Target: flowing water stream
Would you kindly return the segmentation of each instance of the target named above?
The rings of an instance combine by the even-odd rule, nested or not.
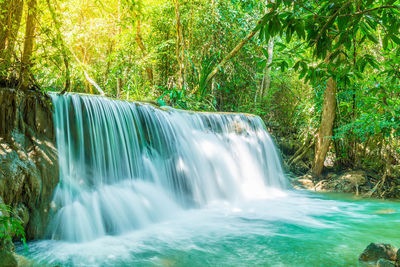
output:
[[[261,119],[255,115],[198,113],[156,108],[150,105],[119,101],[103,97],[72,94],[61,96],[53,94],[52,98],[55,110],[54,114],[60,169],[60,181],[54,193],[51,219],[46,239],[29,243],[27,252],[20,248],[19,252],[43,265],[78,266],[358,266],[357,256],[369,242],[387,242],[400,246],[400,204],[393,202],[358,200],[343,196],[315,194],[291,189],[282,169],[276,148]]]

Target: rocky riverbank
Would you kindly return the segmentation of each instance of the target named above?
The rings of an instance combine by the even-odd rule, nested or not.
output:
[[[314,157],[314,149],[312,141],[308,140],[304,142],[297,139],[295,135],[290,135],[274,129],[274,127],[266,125],[274,138],[281,152],[283,164],[294,187],[300,189],[304,189],[321,192],[327,192],[348,193],[368,197],[392,199],[400,199],[400,168],[392,168],[390,175],[383,174],[383,170],[377,170],[360,167],[359,169],[350,169],[343,166],[335,165],[333,157],[329,152],[325,162],[325,167],[321,176],[314,176],[311,172],[312,164]]]
[[[323,192],[351,193],[358,195],[372,195],[373,185],[375,182],[373,177],[369,176],[366,172],[358,170],[359,171],[345,171],[341,173],[328,173],[327,175],[320,177],[315,177],[310,174],[306,174],[301,176],[297,176],[291,179],[293,184],[295,188],[302,189],[306,189],[314,191]]]
[[[320,192],[328,192],[347,193],[354,194],[358,196],[379,198],[398,199],[400,198],[400,184],[395,181],[391,181],[390,183],[382,183],[382,178],[375,174],[362,170],[341,170],[343,171],[328,172],[322,176],[318,177],[311,175],[313,174],[308,173],[298,176],[293,174],[290,178],[294,188],[303,189]]]

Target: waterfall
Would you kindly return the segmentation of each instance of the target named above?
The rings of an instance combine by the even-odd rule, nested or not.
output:
[[[52,220],[48,228],[49,238],[78,242],[89,241],[104,235],[115,235],[143,227],[149,224],[169,218],[186,209],[199,208],[215,201],[227,201],[231,202],[263,198],[267,198],[277,189],[284,189],[287,184],[275,146],[261,119],[257,116],[242,114],[202,113],[155,107],[149,104],[121,101],[99,96],[72,94],[62,95],[52,94],[56,134],[59,157],[60,181],[55,191],[52,203]]]

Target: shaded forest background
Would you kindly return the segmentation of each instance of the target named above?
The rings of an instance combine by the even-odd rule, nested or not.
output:
[[[390,190],[380,190],[383,196],[400,190],[400,83],[400,36],[400,1],[388,0],[349,1],[337,0],[331,1],[181,0],[0,0],[0,78],[2,86],[26,90],[34,90],[102,94],[128,100],[151,101],[184,109],[207,111],[247,112],[261,116],[280,141],[282,149],[290,155],[285,161],[296,171],[303,172],[309,171],[318,176],[322,174],[324,165],[337,170],[350,169],[363,169],[376,174],[378,189],[385,186]]]

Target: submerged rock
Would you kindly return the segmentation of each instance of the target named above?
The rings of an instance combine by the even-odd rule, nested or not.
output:
[[[377,265],[375,266],[380,267],[395,267],[395,266],[394,262],[384,259],[380,259],[377,261]]]
[[[392,209],[380,209],[374,212],[376,214],[391,214],[396,213],[396,210]]]
[[[396,255],[396,266],[400,266],[400,249],[398,249]]]
[[[359,260],[364,261],[372,261],[376,262],[380,259],[390,260],[391,261],[395,261],[397,257],[396,255],[397,249],[393,246],[389,244],[377,243],[370,243],[363,252],[359,255]]]

